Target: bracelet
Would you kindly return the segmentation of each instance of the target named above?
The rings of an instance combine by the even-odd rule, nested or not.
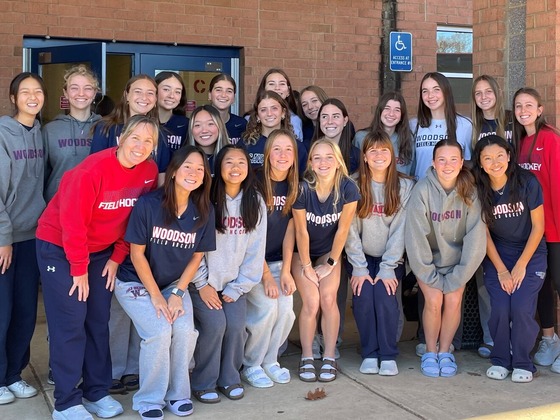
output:
[[[509,273],[509,270],[507,270],[500,273],[497,273],[498,278],[499,277],[505,274]]]
[[[307,264],[302,264],[302,269],[304,269],[311,266],[313,264],[310,262]]]

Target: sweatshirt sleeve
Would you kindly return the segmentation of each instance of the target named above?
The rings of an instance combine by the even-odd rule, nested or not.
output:
[[[546,146],[549,150],[547,154],[548,160],[547,165],[549,173],[550,197],[555,199],[551,199],[551,204],[553,224],[557,228],[555,233],[559,239],[560,237],[560,199],[557,198],[560,197],[560,164],[558,163],[560,159],[560,136],[551,134],[551,139]]]
[[[481,217],[481,206],[479,200],[475,199],[471,206],[467,207],[466,233],[463,239],[463,244],[460,261],[451,272],[445,275],[446,280],[444,289],[443,290],[444,294],[454,291],[466,284],[474,274],[480,265],[486,254],[486,226]]]
[[[407,208],[405,227],[405,235],[407,239],[405,242],[405,247],[411,268],[417,278],[427,285],[443,290],[443,277],[438,272],[433,262],[433,256],[428,238],[431,230],[428,214],[427,203],[422,198],[421,189],[422,185],[417,185],[413,190]]]
[[[400,187],[401,189],[401,205],[398,211],[393,218],[390,225],[388,238],[385,251],[379,266],[379,272],[374,276],[383,279],[392,279],[396,278],[395,271],[404,254],[406,208],[410,197],[411,187],[411,183],[406,183],[402,182]]]
[[[62,229],[62,241],[64,250],[67,258],[70,264],[70,274],[73,276],[78,276],[86,273],[89,262],[89,255],[87,235],[87,229],[92,217],[92,213],[97,195],[97,187],[95,181],[88,172],[79,171],[70,176],[63,177],[60,188],[65,193],[60,198],[60,225]]]
[[[111,129],[109,133],[105,134],[103,132],[104,125],[103,122],[95,124],[94,132],[92,138],[91,146],[90,150],[90,154],[115,146],[117,144],[111,144]]]
[[[247,243],[243,260],[239,269],[239,273],[237,278],[227,284],[222,293],[230,297],[235,301],[242,295],[247,293],[257,284],[261,281],[263,272],[263,263],[265,259],[265,252],[267,225],[266,208],[263,200],[260,197],[260,214],[259,221],[255,229],[247,235]]]
[[[0,246],[10,245],[13,243],[12,228],[11,220],[7,210],[10,204],[8,200],[13,199],[9,197],[9,192],[11,176],[11,160],[6,149],[5,151],[0,141]]]
[[[362,221],[356,213],[353,219],[349,230],[347,240],[345,246],[348,261],[352,266],[352,276],[364,276],[369,274],[369,271],[367,267],[367,261],[364,254],[363,249],[361,235]]]

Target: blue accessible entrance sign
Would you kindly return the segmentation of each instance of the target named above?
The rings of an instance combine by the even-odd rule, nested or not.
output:
[[[408,32],[390,32],[390,70],[398,72],[411,72],[413,67],[412,66],[412,34]]]

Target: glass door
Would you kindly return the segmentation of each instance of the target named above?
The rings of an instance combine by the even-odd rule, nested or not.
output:
[[[239,60],[228,56],[201,56],[154,54],[141,54],[140,61],[140,65],[141,73],[149,74],[153,77],[162,71],[170,71],[177,72],[182,78],[185,84],[187,93],[187,116],[198,106],[211,103],[208,99],[209,84],[213,77],[220,73],[232,74],[232,60]],[[238,101],[232,108],[232,112],[236,113],[238,108]]]
[[[83,64],[89,67],[97,76],[100,83],[101,93],[105,94],[106,72],[106,64],[105,43],[84,43],[86,44],[47,47],[43,48],[32,48],[30,55],[30,71],[41,75],[45,82],[48,94],[46,103],[43,109],[42,115],[43,123],[47,123],[63,110],[67,108],[68,105],[62,93],[63,80],[66,70],[75,65],[79,64]]]

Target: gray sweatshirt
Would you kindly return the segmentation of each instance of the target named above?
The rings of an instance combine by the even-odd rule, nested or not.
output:
[[[89,155],[90,151],[92,135],[92,125],[97,121],[101,119],[99,115],[92,113],[86,121],[79,121],[70,115],[59,114],[55,119],[46,125],[42,129],[45,154],[45,177],[46,181],[45,186],[45,198],[47,202],[50,201],[58,189],[61,177],[66,171],[73,168]]]
[[[8,116],[2,116],[0,120],[0,246],[4,246],[34,238],[38,219],[45,207],[43,196],[44,168],[44,153],[39,121],[35,121],[33,127],[29,131],[16,120]]]
[[[248,293],[254,286],[260,282],[262,277],[265,252],[267,226],[266,207],[262,198],[259,199],[260,207],[260,214],[259,221],[255,229],[249,233],[245,232],[241,215],[241,202],[243,191],[241,191],[234,199],[226,195],[227,205],[227,212],[225,217],[226,233],[216,233],[216,250],[205,254],[208,267],[208,283],[217,290],[230,297],[235,301],[242,295]],[[201,287],[195,282],[197,288]]]
[[[482,261],[486,253],[486,226],[481,218],[481,207],[477,197],[470,206],[466,205],[454,189],[448,195],[439,182],[434,171],[431,167],[427,172],[427,176],[418,182],[412,192],[407,209],[405,233],[406,237],[406,250],[411,268],[418,279],[430,286],[448,293],[457,290],[468,282]]]
[[[348,260],[353,267],[352,276],[361,276],[370,274],[372,278],[378,277],[382,279],[395,279],[395,269],[403,259],[406,208],[414,183],[409,179],[400,179],[400,198],[401,206],[397,212],[390,216],[386,216],[383,208],[384,204],[384,184],[372,181],[373,204],[371,212],[367,218],[363,219],[355,215],[350,228],[345,248]],[[369,273],[365,256],[382,257],[378,273]]]

